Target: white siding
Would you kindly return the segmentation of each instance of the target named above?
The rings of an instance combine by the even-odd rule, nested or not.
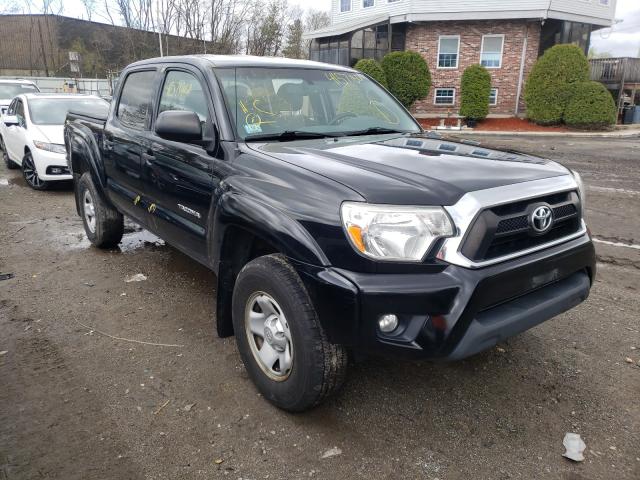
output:
[[[446,14],[451,14],[452,18],[461,19],[461,15],[468,13],[473,20],[473,12],[482,13],[482,18],[517,18],[518,12],[522,12],[522,18],[549,14],[552,19],[557,12],[559,18],[568,15],[599,20],[599,24],[610,24],[614,17],[616,0],[610,0],[610,6],[603,6],[599,0],[451,0],[401,0],[390,3],[386,0],[376,0],[373,7],[363,8],[361,0],[352,0],[352,7],[350,12],[340,12],[340,0],[332,0],[332,25],[360,22],[366,17],[415,15],[433,15],[435,19],[446,19]]]

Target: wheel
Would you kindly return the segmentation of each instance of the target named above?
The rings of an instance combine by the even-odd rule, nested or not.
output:
[[[267,255],[249,262],[238,275],[233,294],[233,323],[238,348],[249,375],[263,396],[279,408],[293,412],[300,412],[316,406],[331,394],[338,390],[344,381],[347,365],[347,353],[345,347],[328,343],[303,283],[293,268],[282,255]]]
[[[18,165],[10,159],[7,152],[2,138],[0,138],[0,150],[2,150],[2,154],[3,160],[8,169],[15,169],[19,168],[19,165]]]
[[[103,201],[98,192],[89,173],[84,173],[78,182],[77,189],[81,215],[83,219],[84,227],[87,236],[93,245],[99,248],[112,248],[118,245],[122,238],[124,230],[124,216]]]
[[[36,190],[45,190],[49,187],[49,182],[41,180],[38,174],[31,152],[27,152],[23,158],[22,165],[22,170],[24,178],[28,185],[32,188]]]

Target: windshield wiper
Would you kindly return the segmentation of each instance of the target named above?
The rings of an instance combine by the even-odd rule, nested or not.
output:
[[[346,132],[343,133],[344,136],[353,136],[362,135],[377,134],[396,133],[400,133],[404,134],[409,132],[401,130],[387,128],[383,127],[371,127],[366,129],[362,130]]]
[[[266,134],[255,134],[245,137],[245,141],[253,141],[274,140],[285,141],[301,139],[330,138],[337,136],[333,134],[296,130],[287,130],[280,133]]]

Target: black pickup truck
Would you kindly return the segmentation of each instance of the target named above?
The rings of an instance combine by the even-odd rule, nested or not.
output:
[[[150,59],[129,65],[123,72],[106,119],[70,113],[65,125],[65,142],[74,179],[76,204],[89,239],[96,247],[113,248],[121,241],[125,215],[217,273],[217,335],[234,336],[247,370],[262,394],[280,408],[297,412],[315,406],[340,386],[346,374],[348,352],[450,360],[463,359],[574,307],[587,298],[595,273],[594,249],[584,219],[584,192],[579,175],[547,159],[486,148],[474,142],[456,142],[425,131],[395,98],[370,78],[346,67],[294,60],[205,55]]]

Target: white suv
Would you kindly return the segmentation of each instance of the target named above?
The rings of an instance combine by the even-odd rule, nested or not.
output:
[[[4,115],[12,99],[21,94],[35,93],[40,91],[36,84],[28,80],[10,79],[0,79],[0,115]]]
[[[20,95],[14,98],[0,124],[0,145],[7,168],[22,168],[24,177],[29,186],[37,190],[44,190],[54,181],[73,179],[67,164],[63,128],[67,113],[71,110],[93,115],[106,115],[110,104],[97,96],[70,94],[47,94],[35,93]]]

